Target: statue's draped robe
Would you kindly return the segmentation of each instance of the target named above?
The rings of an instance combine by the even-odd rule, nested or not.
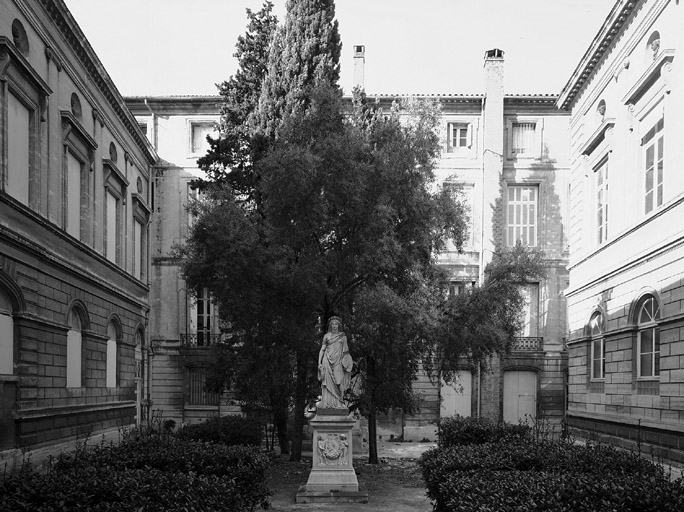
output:
[[[345,391],[349,388],[352,368],[352,360],[349,354],[346,335],[341,332],[327,332],[324,337],[319,356],[319,379],[321,383],[321,399],[320,406],[324,408],[348,408],[343,398]]]

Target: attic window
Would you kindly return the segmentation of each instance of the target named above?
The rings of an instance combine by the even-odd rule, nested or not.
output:
[[[76,93],[72,93],[71,98],[71,111],[74,117],[79,120],[82,118],[82,111],[80,99]]]
[[[25,56],[27,56],[29,51],[29,44],[26,32],[24,28],[22,23],[17,19],[15,19],[12,24],[12,34],[13,42],[16,48]]]
[[[110,160],[115,163],[117,162],[117,158],[118,158],[117,152],[115,144],[112,141],[109,146],[109,150]]]
[[[661,39],[660,35],[658,31],[654,31],[651,35],[648,40],[646,52],[650,59],[648,60],[654,60],[657,58],[661,44]]]

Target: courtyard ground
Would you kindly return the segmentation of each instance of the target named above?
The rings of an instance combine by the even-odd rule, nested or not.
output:
[[[306,483],[311,468],[312,460],[310,453],[304,453],[303,461],[299,463],[289,462],[288,456],[274,455],[271,467],[267,475],[267,484],[274,492],[271,501],[273,512],[309,511],[320,510],[334,510],[340,512],[364,511],[385,512],[432,512],[432,506],[425,495],[426,491],[419,467],[416,462],[422,453],[437,445],[430,443],[378,442],[379,465],[367,464],[367,455],[354,456],[354,465],[360,487],[368,491],[369,497],[368,503],[332,504],[297,504],[295,500],[297,491],[301,485]]]

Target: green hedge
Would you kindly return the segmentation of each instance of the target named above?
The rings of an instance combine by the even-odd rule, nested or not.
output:
[[[194,511],[217,510],[252,511],[258,508],[268,508],[269,491],[265,483],[265,472],[269,460],[254,447],[231,447],[181,440],[171,436],[150,436],[128,439],[118,445],[102,445],[87,449],[83,448],[50,461],[45,472],[35,472],[28,468],[0,482],[0,511],[47,511],[78,510],[103,511]]]
[[[662,467],[631,453],[607,446],[583,446],[551,441],[536,442],[530,439],[518,438],[487,443],[433,449],[423,455],[419,462],[427,488],[427,492],[437,511],[518,511],[537,510],[560,511],[647,511],[684,510],[684,480],[672,478]]]
[[[199,423],[186,425],[181,428],[177,433],[178,438],[198,441],[219,443],[227,445],[243,445],[260,446],[263,438],[263,425],[254,419],[237,416],[224,416],[222,417],[215,417]]]
[[[502,422],[496,423],[484,418],[467,418],[456,416],[440,420],[438,430],[438,438],[439,446],[445,448],[456,446],[487,443],[507,439],[525,438],[530,436],[531,432],[531,428],[526,425],[515,425]]]

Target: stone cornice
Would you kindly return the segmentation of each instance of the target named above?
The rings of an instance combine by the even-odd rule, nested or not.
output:
[[[91,77],[93,82],[113,109],[116,114],[132,136],[138,147],[145,156],[149,164],[156,163],[157,157],[151,146],[142,133],[120,94],[99,59],[70,13],[63,0],[38,0],[38,3],[44,10],[62,34],[69,46]]]
[[[569,110],[576,97],[600,62],[636,6],[644,0],[620,0],[615,5],[597,34],[564,87],[557,101],[559,108]]]

